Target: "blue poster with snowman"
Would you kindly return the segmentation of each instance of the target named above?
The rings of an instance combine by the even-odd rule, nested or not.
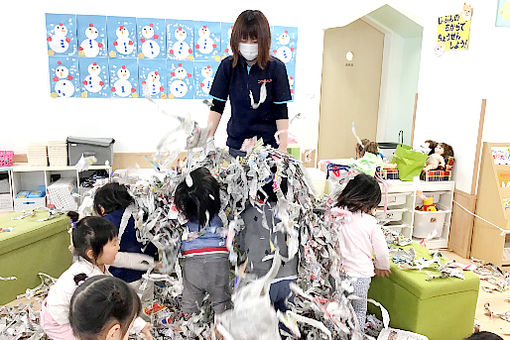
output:
[[[79,92],[79,78],[78,59],[73,57],[67,57],[49,56],[49,63],[50,87],[50,94],[52,98],[64,97],[62,98],[71,97],[77,97]]]
[[[292,27],[272,26],[272,54],[286,64],[291,62],[295,62],[296,57],[296,53],[298,33],[297,27]]]
[[[166,19],[137,18],[137,27],[138,49],[138,58],[141,59],[145,58],[152,59],[158,58],[159,59],[166,59],[165,51],[166,43]]]
[[[111,93],[109,83],[108,62],[108,58],[79,58],[79,65],[80,79],[81,87],[80,96],[83,98],[105,98],[110,97]]]
[[[232,55],[232,50],[230,44],[231,35],[233,27],[233,23],[226,23],[223,22],[220,24],[221,28],[221,59],[223,59],[227,57]]]
[[[220,22],[194,22],[195,53],[195,60],[202,61],[220,61],[221,59],[220,41],[221,31]]]
[[[193,75],[194,71],[194,67],[193,62],[189,61],[172,61],[168,60],[168,70],[169,74],[168,81],[168,99],[193,99],[194,78]]]
[[[110,84],[111,97],[126,98],[138,98],[140,93],[139,89],[138,72],[138,59],[109,59],[109,86]]]
[[[291,62],[287,64],[286,63],[287,72],[291,94],[292,100],[290,101],[293,101],[295,97],[295,76],[296,66],[295,62]]]
[[[140,95],[145,97],[145,96],[150,94],[150,98],[161,99],[167,99],[167,77],[168,73],[166,60],[156,59],[140,59],[138,62]]]
[[[78,56],[81,57],[93,58],[98,57],[107,57],[106,20],[106,16],[90,15],[77,15]]]
[[[48,56],[75,56],[77,52],[76,23],[76,15],[72,14],[52,14],[46,13],[46,23],[48,51]]]
[[[170,60],[194,60],[194,21],[174,20],[166,19],[167,31],[167,55]]]
[[[109,58],[136,58],[137,56],[136,22],[136,18],[132,17],[127,17],[107,16],[107,29],[108,51]]]
[[[195,82],[194,99],[201,99],[210,98],[209,93],[215,75],[220,62],[214,61],[208,61],[202,62],[194,61],[194,76]]]

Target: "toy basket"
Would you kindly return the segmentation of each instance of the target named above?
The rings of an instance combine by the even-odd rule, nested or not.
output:
[[[0,167],[11,167],[13,164],[13,160],[14,152],[12,151],[4,151],[0,150]]]
[[[445,168],[443,169],[432,170],[426,171],[422,171],[421,176],[421,180],[428,181],[428,182],[433,181],[450,181],[452,177],[454,163],[456,158],[452,157],[447,157],[445,160]]]
[[[385,168],[377,167],[376,173],[382,178],[386,180],[398,180],[399,178],[399,174],[398,169],[394,168]]]

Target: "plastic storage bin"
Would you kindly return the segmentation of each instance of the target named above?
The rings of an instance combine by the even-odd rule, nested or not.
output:
[[[406,193],[389,193],[388,196],[387,204],[388,206],[401,205],[406,203]],[[383,195],[379,204],[379,206],[384,206],[384,199],[385,201],[384,195]]]
[[[82,156],[83,155],[86,157],[91,156],[95,156],[97,160],[97,165],[104,165],[107,160],[111,166],[113,163],[113,143],[116,141],[112,138],[94,138],[72,137],[67,138],[68,151],[69,165],[76,165]]]
[[[13,160],[14,152],[12,151],[6,151],[0,150],[0,167],[11,167],[13,164]]]
[[[413,237],[420,238],[424,238],[432,236],[434,238],[440,237],[442,235],[446,216],[450,211],[446,210],[439,210],[437,211],[428,211],[430,212],[422,211],[415,211],[414,227],[413,232]]]
[[[13,204],[11,196],[8,192],[7,194],[0,194],[0,211],[12,211],[13,209]]]
[[[386,214],[383,209],[377,209],[375,216],[378,221],[393,222],[402,221],[402,217],[403,213],[408,209],[387,209]]]
[[[40,197],[38,198],[15,198],[14,201],[14,210],[16,211],[31,210],[45,207],[45,203],[46,197]]]

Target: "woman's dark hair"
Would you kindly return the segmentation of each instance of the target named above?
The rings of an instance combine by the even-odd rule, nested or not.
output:
[[[241,40],[250,38],[257,41],[258,46],[257,65],[262,69],[264,69],[267,63],[272,58],[270,54],[271,38],[270,26],[264,14],[258,10],[245,10],[237,18],[233,26],[230,42],[233,54],[233,59],[232,66],[235,67],[237,65],[238,61],[241,56],[239,50],[239,44]]]
[[[97,190],[94,196],[94,208],[97,213],[101,215],[100,206],[104,209],[106,214],[110,213],[116,210],[128,208],[127,207],[135,201],[128,191],[125,185],[122,185],[118,183],[108,183]]]
[[[485,331],[480,331],[482,332],[476,332],[474,333],[470,336],[464,339],[467,340],[503,340],[503,338],[498,335],[494,333]]]
[[[137,294],[123,281],[114,277],[103,275],[99,275],[88,279],[76,289],[71,299],[69,313],[69,319],[74,335],[83,340],[88,340],[97,339],[99,335],[106,331],[117,322],[120,326],[123,337],[126,334],[134,318],[139,315],[141,308],[141,303]]]
[[[381,200],[381,192],[379,184],[375,178],[364,174],[359,174],[348,182],[346,186],[337,198],[336,206],[345,208],[352,212],[356,212],[360,211],[368,214],[372,209],[377,207]]]
[[[209,218],[211,218],[219,212],[221,206],[220,199],[220,186],[217,180],[213,177],[208,169],[203,166],[194,170],[189,174],[192,183],[186,183],[185,179],[178,185],[175,192],[174,201],[178,210],[182,212],[191,222],[196,222],[201,226],[205,226],[207,222],[207,217],[206,212],[209,212]]]
[[[118,236],[118,231],[117,227],[105,218],[96,216],[87,216],[76,223],[72,230],[72,245],[74,248],[73,255],[82,257],[92,263],[95,263],[103,248],[108,242]],[[94,258],[89,258],[86,253],[90,249],[92,250]]]

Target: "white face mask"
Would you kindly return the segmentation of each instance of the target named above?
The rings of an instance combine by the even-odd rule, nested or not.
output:
[[[242,56],[248,61],[252,61],[256,59],[258,54],[258,44],[240,43],[239,46],[239,51]]]

